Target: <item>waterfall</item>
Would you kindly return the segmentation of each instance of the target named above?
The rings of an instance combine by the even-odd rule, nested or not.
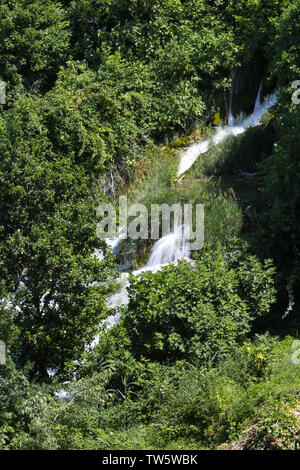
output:
[[[151,267],[171,263],[183,258],[189,258],[190,255],[190,251],[188,239],[188,228],[183,225],[179,225],[175,224],[172,232],[166,235],[157,241],[154,245],[152,249],[151,254],[146,267]]]
[[[231,90],[229,107],[228,112],[228,125],[217,127],[214,136],[199,143],[193,144],[182,156],[179,167],[178,176],[180,176],[192,166],[200,154],[206,153],[212,145],[217,145],[231,135],[238,135],[244,132],[249,127],[255,126],[259,125],[261,117],[269,108],[275,104],[277,100],[275,92],[269,96],[261,104],[261,96],[262,84],[260,84],[253,112],[250,116],[244,118],[242,112],[237,120],[232,114],[232,90]],[[170,263],[176,264],[181,259],[185,259],[190,263],[190,249],[188,239],[188,228],[175,222],[172,231],[158,240],[154,245],[151,251],[149,259],[146,265],[140,269],[132,272],[132,274],[138,276],[147,271],[155,272]],[[108,307],[113,308],[120,307],[128,304],[129,299],[127,290],[129,283],[129,273],[122,273],[118,280],[120,284],[120,289],[118,293],[112,295],[107,302]],[[122,238],[122,228],[119,232],[119,237],[114,240],[108,240],[109,245],[115,254],[118,248],[119,243]],[[110,316],[107,321],[111,326],[119,320],[119,314]],[[94,344],[97,344],[99,338],[96,338]]]
[[[158,240],[154,245],[151,251],[150,258],[145,266],[135,271],[131,274],[138,276],[147,271],[155,272],[159,270],[170,263],[176,264],[177,261],[184,258],[190,261],[190,250],[188,238],[188,227],[184,225],[180,225],[175,223],[172,231]],[[123,306],[128,304],[129,300],[127,289],[129,285],[128,279],[129,275],[128,273],[122,273],[116,282],[120,282],[120,291],[109,297],[107,304],[109,308],[114,308]],[[112,315],[108,320],[108,324],[112,325],[117,322],[118,317]]]
[[[230,100],[228,114],[228,126],[221,126],[216,129],[214,136],[210,139],[205,140],[200,143],[195,143],[182,155],[177,176],[181,176],[190,168],[200,155],[206,153],[212,145],[216,145],[222,142],[230,135],[237,135],[243,133],[247,128],[259,125],[261,118],[266,111],[278,101],[275,92],[270,95],[261,103],[261,96],[262,84],[261,82],[258,92],[253,113],[244,119],[242,112],[237,120],[232,114],[232,88],[230,92]]]
[[[230,89],[229,105],[228,116],[228,124],[230,127],[234,125],[234,117],[232,112],[233,96],[233,82],[232,85]]]
[[[196,143],[191,146],[185,153],[181,160],[178,174],[179,176],[181,175],[190,168],[197,159],[199,155],[207,152],[210,146],[210,140],[206,139],[208,140],[205,140],[200,143]]]

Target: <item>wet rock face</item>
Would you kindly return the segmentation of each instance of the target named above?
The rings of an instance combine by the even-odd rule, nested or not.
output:
[[[245,65],[239,69],[233,74],[232,85],[232,109],[234,115],[238,115],[241,111],[249,115],[253,110],[253,104],[255,101],[257,90],[262,80],[266,64],[262,63],[262,60],[258,60],[254,62]]]
[[[265,77],[268,66],[268,63],[260,51],[256,52],[253,59],[247,63],[245,63],[239,68],[232,72],[232,85],[230,90],[225,90],[224,94],[221,91],[215,99],[217,108],[220,109],[220,113],[222,121],[225,122],[228,115],[230,99],[232,94],[232,112],[234,116],[238,116],[242,112],[246,115],[253,113],[253,106],[260,83],[262,82],[262,96],[266,96],[273,91],[275,87],[275,83],[267,82]]]

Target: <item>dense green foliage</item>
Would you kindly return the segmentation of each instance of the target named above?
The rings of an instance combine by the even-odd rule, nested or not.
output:
[[[236,246],[230,254],[218,247],[214,250],[213,257],[210,249],[201,252],[196,264],[196,268],[183,264],[164,268],[156,274],[146,273],[139,278],[131,281],[129,292],[130,302],[124,317],[124,324],[132,344],[131,349],[136,356],[165,362],[183,358],[189,360],[206,361],[212,358],[228,354],[234,345],[243,341],[249,331],[251,320],[269,311],[270,306],[274,301],[274,290],[272,286],[272,278],[273,270],[267,261],[262,267],[256,258],[246,255],[243,247]]]
[[[37,361],[38,367],[43,374],[47,365],[63,366],[67,360],[75,359],[77,354],[83,351],[86,340],[93,338],[93,332],[97,331],[97,323],[105,311],[104,293],[108,290],[102,285],[93,286],[93,282],[103,282],[111,272],[109,262],[100,262],[92,256],[93,249],[98,248],[100,243],[96,236],[95,210],[97,202],[90,194],[89,180],[80,169],[75,173],[72,168],[72,160],[67,158],[55,158],[47,142],[40,135],[25,146],[23,142],[15,141],[14,147],[10,151],[9,139],[3,130],[1,143],[2,161],[0,176],[2,189],[0,203],[2,216],[1,225],[1,277],[14,295],[12,302],[15,319],[22,332],[22,362],[29,360]],[[8,133],[11,122],[7,121]]]
[[[3,0],[0,7],[0,53],[1,57],[0,72],[0,78],[7,83],[10,100],[15,100],[15,94],[22,92],[22,88],[31,89],[49,88],[55,78],[57,70],[64,62],[69,52],[69,41],[71,34],[68,28],[69,21],[66,12],[58,3],[47,0]]]
[[[299,392],[300,374],[298,360],[300,262],[299,197],[300,105],[292,102],[293,82],[300,79],[299,20],[300,5],[292,0],[2,0],[0,8],[0,80],[6,83],[7,99],[0,112],[0,341],[6,341],[7,364],[0,364],[0,449],[162,449],[171,448],[299,449]],[[188,261],[129,278],[129,305],[112,311],[108,309],[107,296],[116,289],[114,261],[136,267],[146,263],[151,247],[150,241],[122,242],[115,260],[105,242],[96,237],[96,209],[102,202],[115,202],[123,192],[130,202],[141,202],[149,209],[151,204],[200,203],[205,204],[205,246]],[[259,83],[263,78],[263,96],[277,88],[278,104],[265,114],[260,125],[210,148],[178,182],[177,170],[180,153],[189,144],[212,135],[212,115],[219,109],[223,120],[233,70],[237,79],[235,100],[246,104],[244,111],[252,110]],[[120,321],[109,329],[104,322],[112,314],[120,314]],[[98,346],[89,346],[100,332]],[[48,375],[49,368],[55,369],[56,376]]]
[[[189,362],[179,361],[170,366],[144,361],[137,363],[126,352],[114,354],[113,341],[110,345],[110,364],[99,363],[97,372],[91,373],[69,386],[69,393],[76,393],[71,401],[54,400],[46,388],[38,390],[10,365],[1,378],[1,397],[0,414],[7,421],[1,428],[0,436],[2,448],[22,449],[203,449],[211,447],[241,449],[299,449],[299,366],[291,363],[292,337],[280,342],[267,336],[262,336],[232,352],[231,356],[212,367],[207,364],[193,365]],[[94,365],[97,360],[97,354],[92,360]],[[23,406],[18,406],[21,399]],[[115,380],[120,377],[119,383]]]

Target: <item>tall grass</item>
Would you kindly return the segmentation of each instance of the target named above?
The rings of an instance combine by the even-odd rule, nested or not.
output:
[[[259,127],[250,128],[243,134],[236,136],[230,136],[220,144],[210,148],[208,152],[200,156],[188,173],[190,178],[198,178],[204,176],[216,176],[234,174],[240,171],[249,172],[253,172],[257,171],[257,163],[261,162],[265,157],[271,153],[274,139],[272,127]]]
[[[153,156],[147,167],[139,171],[134,181],[127,191],[129,203],[140,203],[146,206],[150,217],[152,204],[167,204],[171,206],[178,203],[182,205],[187,204],[204,204],[205,216],[205,240],[213,245],[218,242],[227,245],[233,237],[237,236],[242,227],[242,212],[237,203],[235,195],[233,190],[224,190],[220,181],[207,178],[178,182],[177,174],[179,162],[179,152],[169,147]],[[132,267],[137,267],[146,262],[153,242],[149,236],[149,240],[124,241],[120,247],[118,262],[126,257],[127,263],[131,263]]]

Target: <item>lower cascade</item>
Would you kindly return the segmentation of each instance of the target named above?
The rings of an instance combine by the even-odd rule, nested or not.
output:
[[[190,252],[189,243],[187,239],[187,228],[183,225],[175,226],[172,232],[166,235],[157,241],[154,245],[151,252],[149,260],[146,267],[152,267],[170,263],[178,260],[184,258],[189,258]]]

